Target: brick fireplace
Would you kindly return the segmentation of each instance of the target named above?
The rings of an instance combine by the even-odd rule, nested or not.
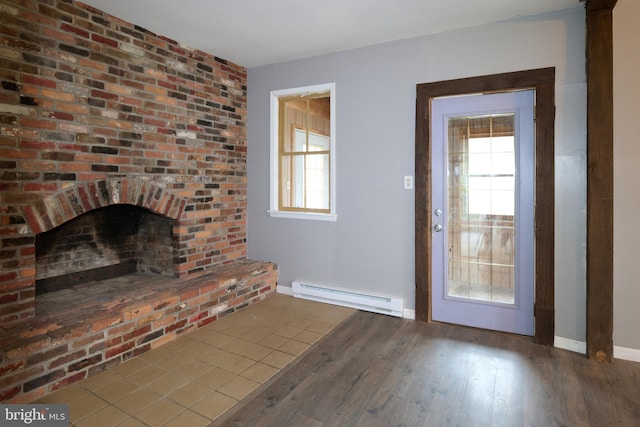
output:
[[[0,401],[28,401],[118,363],[265,297],[275,289],[276,273],[275,265],[246,259],[246,69],[108,15],[74,0],[22,1],[3,1],[0,55]],[[132,280],[116,279],[130,274]]]

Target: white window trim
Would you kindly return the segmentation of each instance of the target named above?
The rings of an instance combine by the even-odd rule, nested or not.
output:
[[[335,97],[335,83],[324,84],[272,91],[270,102],[270,183],[270,207],[268,211],[271,217],[327,221],[337,221],[336,206],[336,166]],[[330,213],[295,212],[279,210],[278,199],[279,159],[278,152],[279,146],[278,142],[279,112],[279,98],[299,94],[322,92],[330,91],[330,209]]]

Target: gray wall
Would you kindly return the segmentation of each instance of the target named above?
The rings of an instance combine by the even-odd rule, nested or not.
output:
[[[251,69],[248,74],[248,222],[249,226],[248,253],[251,258],[275,261],[279,266],[279,285],[290,286],[292,279],[404,297],[405,309],[414,309],[414,191],[403,189],[403,175],[414,175],[415,84],[465,77],[555,66],[556,70],[556,335],[576,341],[585,341],[585,208],[586,204],[585,127],[586,108],[584,8],[578,7],[565,12],[482,26]],[[336,82],[337,200],[337,222],[324,222],[271,218],[267,212],[269,205],[269,93],[273,90],[330,82]]]
[[[640,361],[640,311],[637,307],[640,303],[640,284],[638,262],[639,258],[640,226],[638,222],[638,212],[640,212],[640,192],[637,187],[640,182],[640,139],[637,122],[640,115],[639,101],[640,97],[640,43],[640,3],[636,0],[619,0],[614,10],[614,213],[614,345],[638,350],[633,354],[628,354],[629,358]]]

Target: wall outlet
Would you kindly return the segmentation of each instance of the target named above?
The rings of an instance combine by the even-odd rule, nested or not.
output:
[[[413,189],[414,187],[414,177],[412,176],[404,176],[404,189]]]

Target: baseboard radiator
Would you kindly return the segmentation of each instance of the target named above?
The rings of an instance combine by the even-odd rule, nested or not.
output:
[[[297,281],[292,281],[292,292],[294,297],[337,305],[399,317],[403,317],[403,299],[399,297],[393,297],[359,292],[305,282]]]

